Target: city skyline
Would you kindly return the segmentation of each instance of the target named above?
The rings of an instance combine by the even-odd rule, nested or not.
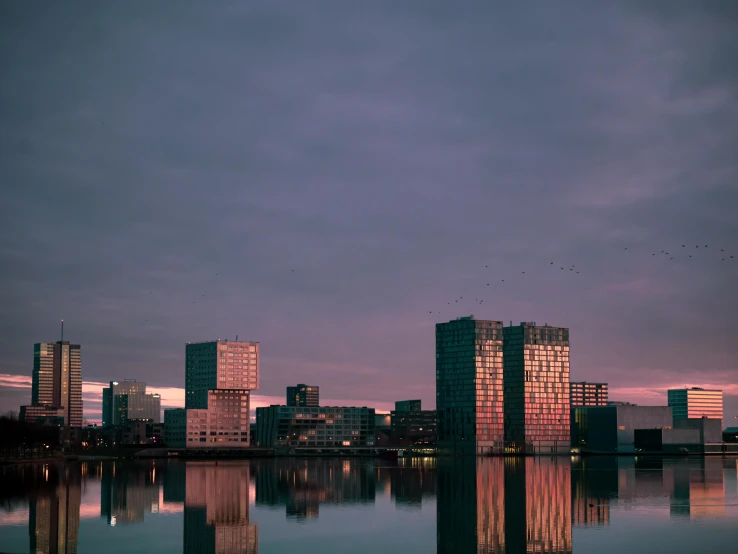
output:
[[[422,8],[375,2],[359,7],[328,0],[330,19],[297,2],[292,8],[232,6],[210,11],[198,3],[182,4],[174,15],[167,7],[1,5],[0,182],[6,183],[0,215],[0,352],[0,411],[29,404],[30,347],[39,339],[56,336],[59,319],[66,318],[73,341],[84,346],[84,377],[89,384],[124,378],[146,381],[153,389],[182,385],[183,341],[240,334],[265,345],[260,393],[277,399],[287,383],[315,382],[327,400],[392,409],[387,389],[434,407],[433,325],[471,314],[482,320],[557,322],[573,331],[571,379],[610,383],[610,397],[645,404],[650,393],[689,385],[723,390],[726,423],[738,415],[738,346],[732,336],[737,312],[733,288],[738,272],[738,190],[736,86],[733,7],[672,2],[658,8],[637,3],[535,7],[486,5],[470,11],[430,0]]]

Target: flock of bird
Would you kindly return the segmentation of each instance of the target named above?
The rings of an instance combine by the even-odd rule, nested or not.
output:
[[[709,249],[709,245],[696,244],[692,250],[692,245],[682,244],[668,250],[663,248],[660,252],[640,250],[644,256],[650,253],[650,257],[663,258],[669,261],[678,260],[688,261],[698,257],[697,252],[703,252]],[[551,260],[547,260],[544,266],[562,275],[572,276],[579,275],[582,271],[578,265]],[[495,286],[501,286],[514,281],[515,276],[508,272],[505,279],[498,275],[495,279],[485,278],[481,284],[485,292],[493,290]],[[710,250],[710,252],[719,250],[719,260],[723,262],[735,260],[735,255],[727,253],[724,248]],[[460,303],[465,304],[461,295],[451,300],[447,300],[446,305],[452,308]],[[478,293],[474,300],[475,304],[481,306],[485,302],[482,294]],[[539,266],[538,268],[528,268],[528,274],[538,275],[544,268]],[[639,250],[634,248],[624,247],[623,252],[638,254]],[[443,310],[429,310],[429,314],[442,315]],[[193,300],[191,304],[196,304],[198,300],[204,299],[206,295],[202,294],[197,300]],[[521,270],[517,275],[526,275],[526,271]],[[467,296],[467,304],[471,302],[471,297]],[[485,269],[489,270],[489,265],[484,265]],[[295,273],[295,269],[291,269],[291,273]],[[219,273],[214,273],[217,278]],[[698,256],[704,260],[704,256]],[[151,290],[149,294],[154,294]]]
[[[650,252],[652,257],[659,257],[668,258],[667,261],[680,260],[688,261],[694,257],[697,258],[697,252],[693,254],[691,245],[683,244],[669,250],[664,249],[659,252]],[[580,274],[580,268],[573,264],[564,263],[553,261],[549,261],[547,265],[552,269],[558,268],[558,272],[563,272],[567,275],[576,275]],[[724,248],[714,249],[719,251],[719,258],[721,262],[735,260],[735,255],[727,253]],[[446,302],[447,306],[452,306],[458,304],[465,299],[463,296],[459,296]],[[497,278],[486,283],[485,289],[493,285],[493,281],[501,286],[506,280],[501,278]],[[709,249],[709,245],[694,245],[694,249],[703,251]],[[481,297],[473,299],[476,305],[483,305],[484,299],[479,295]],[[622,251],[631,253],[638,252],[632,248],[624,247]],[[443,311],[435,310],[431,310],[427,313],[440,315]],[[507,279],[507,283],[512,281],[512,275],[507,274]],[[526,271],[520,271],[518,275],[525,275]],[[484,265],[485,269],[489,269],[489,265]],[[467,303],[470,302],[470,297],[467,297]],[[539,272],[543,268],[538,268]],[[713,259],[717,260],[717,256]]]

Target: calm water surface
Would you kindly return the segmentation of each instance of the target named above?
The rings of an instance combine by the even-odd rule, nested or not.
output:
[[[287,459],[229,462],[125,461],[0,467],[0,552],[117,553],[283,553],[287,552],[416,553],[540,552],[563,553],[689,553],[734,552],[738,541],[738,460],[734,458],[686,459],[611,458],[601,457],[584,459],[417,459],[397,463],[364,459]]]

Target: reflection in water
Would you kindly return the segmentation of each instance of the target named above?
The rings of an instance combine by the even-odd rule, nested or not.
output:
[[[47,554],[76,554],[77,550],[80,519],[81,487],[81,473],[79,464],[74,464],[62,467],[46,465],[40,467],[45,479],[51,480],[55,485],[54,489],[41,491],[35,498],[30,501],[29,510],[29,525],[30,549],[32,553]]]
[[[257,466],[256,483],[256,504],[269,506],[286,505],[286,518],[297,520],[318,517],[320,504],[338,504],[375,502],[376,479],[373,460],[358,459],[310,458],[303,459],[289,458],[281,458],[273,461],[261,463]]]
[[[418,458],[406,460],[397,467],[389,468],[383,468],[385,472],[389,473],[390,491],[393,499],[397,505],[416,509],[422,506],[423,497],[434,497],[436,493],[436,460],[432,458],[423,459]],[[383,471],[379,467],[378,472]]]
[[[157,479],[157,467],[155,463],[135,463],[108,462],[100,465],[101,488],[100,512],[110,525],[133,523],[144,523],[144,513],[159,513],[159,483]]]
[[[613,457],[599,457],[579,458],[572,463],[572,475],[571,479],[572,487],[572,523],[574,527],[608,526],[610,522],[610,499],[618,497],[618,459]]]
[[[699,518],[721,516],[725,515],[725,487],[723,477],[723,461],[718,458],[691,459],[673,460],[669,468],[673,473],[673,493],[670,506],[672,517]]]
[[[572,553],[574,542],[592,531],[614,538],[617,519],[647,516],[657,510],[672,517],[658,519],[681,527],[683,518],[700,520],[699,529],[708,529],[707,522],[722,522],[713,528],[718,533],[729,517],[736,518],[735,499],[738,497],[738,461],[735,458],[661,457],[540,458],[541,457],[475,458],[476,457],[400,460],[397,464],[379,459],[279,458],[242,461],[189,461],[154,460],[25,465],[0,468],[0,535],[3,549],[8,534],[18,531],[10,551],[77,553],[80,535],[91,543],[80,543],[89,550],[89,544],[106,544],[109,525],[86,526],[80,519],[106,518],[110,526],[128,524],[123,534],[146,552],[153,526],[161,525],[162,517],[180,518],[185,531],[176,530],[174,551],[187,553],[258,553],[258,526],[249,519],[258,519],[261,506],[284,506],[287,532],[274,531],[274,519],[264,525],[264,550],[282,540],[282,548],[299,548],[307,551],[330,551],[332,533],[356,535],[372,528],[386,528],[390,520],[422,521],[435,511],[438,553]],[[351,520],[354,529],[337,529],[330,517],[319,517],[320,504],[350,505],[362,512]],[[309,522],[328,531],[310,538],[313,543],[305,544],[306,536],[292,532],[291,521]],[[168,533],[177,526],[155,527],[153,534]],[[391,498],[396,508],[409,508],[395,514],[386,502]],[[436,508],[422,510],[436,494]],[[379,490],[381,511],[372,506]],[[249,502],[255,500],[254,514],[250,514]],[[662,534],[657,540],[670,541]]]
[[[248,461],[198,462],[186,462],[186,489],[184,515],[184,554],[254,554],[258,552],[258,534],[257,525],[249,523],[249,495],[250,467]]]
[[[437,553],[494,552],[524,552],[569,553],[572,549],[570,461],[566,458],[459,458],[451,460],[439,460],[438,473],[437,532]]]

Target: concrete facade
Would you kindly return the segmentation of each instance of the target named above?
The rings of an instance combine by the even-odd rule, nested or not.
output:
[[[673,424],[672,412],[669,406],[608,406],[606,407],[575,407],[572,422],[574,426],[572,430],[572,445],[585,451],[598,452],[635,452],[635,429],[671,429]]]

